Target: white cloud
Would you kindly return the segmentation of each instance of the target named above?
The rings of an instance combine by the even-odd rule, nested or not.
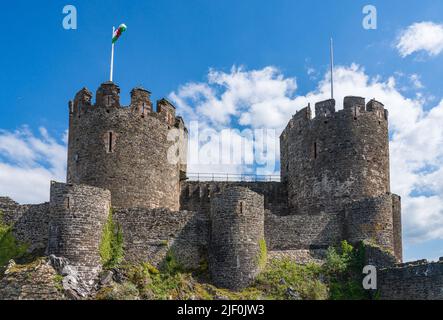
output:
[[[430,22],[421,22],[419,23],[415,23],[403,30],[397,40],[396,47],[402,57],[408,56],[416,52],[423,51],[431,56],[435,56],[439,54],[443,51],[443,25]]]
[[[49,194],[50,180],[65,181],[66,172],[66,143],[60,143],[50,136],[45,128],[39,128],[39,136],[34,135],[27,127],[23,127],[13,132],[4,130],[0,130],[0,196],[8,196],[21,203],[40,203],[49,200]],[[66,140],[66,133],[63,138]]]
[[[420,76],[416,74],[411,74],[409,78],[415,89],[420,89],[424,88],[424,86],[421,81],[420,78]]]
[[[362,96],[368,99],[375,98],[383,103],[389,111],[391,136],[391,179],[392,191],[402,196],[404,233],[407,241],[422,241],[432,239],[443,239],[443,125],[443,102],[430,109],[424,108],[427,100],[418,95],[413,99],[405,97],[401,92],[394,76],[383,79],[379,76],[370,77],[361,66],[353,64],[349,66],[338,66],[334,73],[337,108],[341,109],[344,96],[351,95]],[[325,75],[315,90],[304,95],[299,95],[295,93],[297,87],[295,78],[285,78],[278,69],[270,66],[261,70],[248,71],[241,68],[234,68],[228,73],[211,70],[207,83],[194,83],[183,86],[169,96],[177,103],[178,112],[184,114],[186,120],[198,120],[202,126],[218,130],[223,127],[270,128],[275,129],[278,136],[294,113],[308,104],[330,98],[329,74]],[[412,75],[409,80],[416,81],[415,87],[419,86],[419,75]],[[223,170],[223,166],[205,167],[205,171],[212,170]],[[202,168],[196,164],[191,168],[197,172]],[[279,157],[278,143],[273,150]],[[235,170],[240,171],[245,168],[239,165]]]

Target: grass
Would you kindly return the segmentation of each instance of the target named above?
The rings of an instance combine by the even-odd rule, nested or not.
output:
[[[363,290],[361,284],[361,274],[364,250],[363,246],[355,248],[344,241],[338,247],[332,247],[328,250],[325,263],[321,265],[313,263],[305,265],[298,264],[287,258],[270,260],[261,273],[251,285],[240,292],[236,292],[216,287],[204,281],[209,278],[201,275],[202,270],[190,271],[182,267],[177,261],[172,251],[168,252],[166,259],[159,269],[148,263],[123,265],[119,268],[125,276],[125,282],[101,289],[96,298],[101,299],[114,299],[120,297],[135,299],[164,300],[172,299],[177,300],[197,299],[202,300],[222,299],[235,300],[285,300],[294,298],[293,292],[297,293],[300,299],[309,300],[341,299],[345,300],[356,299],[369,299],[368,293]],[[262,245],[260,253],[265,251]]]

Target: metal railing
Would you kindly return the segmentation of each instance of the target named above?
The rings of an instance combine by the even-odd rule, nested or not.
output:
[[[218,173],[187,173],[187,181],[208,181],[231,182],[280,182],[280,175],[267,175],[245,174]]]

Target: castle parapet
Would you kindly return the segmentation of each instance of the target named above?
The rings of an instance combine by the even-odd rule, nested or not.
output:
[[[334,114],[335,112],[335,100],[333,99],[329,99],[315,104],[315,117],[328,117]]]
[[[351,96],[346,96],[344,99],[343,105],[343,109],[347,112],[351,112],[355,113],[364,112],[365,110],[365,98],[361,97]]]
[[[388,111],[385,109],[383,104],[379,102],[374,99],[373,99],[369,101],[366,106],[366,111],[376,113],[379,118],[383,118],[384,120],[388,120]]]
[[[142,116],[146,116],[148,113],[152,112],[152,103],[150,99],[150,97],[151,93],[147,90],[139,87],[138,88],[134,88],[131,92],[131,109]]]
[[[69,113],[72,114],[77,113],[75,114],[80,114],[83,109],[86,108],[90,107],[92,103],[92,98],[93,94],[86,88],[82,88],[75,96],[74,101],[70,101],[69,104]]]
[[[108,81],[108,82],[103,83],[98,89],[96,93],[96,105],[101,106],[108,108],[116,107],[120,107],[120,90],[119,86],[118,86],[112,82]]]
[[[157,102],[157,111],[161,119],[166,122],[169,126],[174,126],[176,117],[175,114],[175,107],[169,101],[164,98],[158,101]]]

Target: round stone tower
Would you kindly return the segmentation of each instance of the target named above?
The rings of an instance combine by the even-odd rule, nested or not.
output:
[[[293,214],[316,214],[324,212],[341,212],[347,203],[364,198],[382,195],[390,192],[389,178],[388,113],[381,104],[373,99],[365,106],[365,99],[358,97],[345,97],[343,110],[335,112],[335,100],[328,100],[315,104],[315,118],[311,119],[311,111],[309,106],[296,114],[281,135],[281,153],[282,181],[287,184],[289,205]]]
[[[346,225],[345,227],[347,240],[352,243],[356,243],[364,240],[368,240],[389,251],[396,256],[398,260],[401,260],[401,247],[399,253],[396,249],[397,244],[395,243],[393,207],[394,196],[389,194],[381,195],[376,197],[366,198],[352,202],[346,209]]]
[[[111,203],[111,195],[109,191],[100,188],[82,185],[73,185],[55,182],[51,182],[50,201],[50,206],[51,220],[49,228],[48,253],[63,257],[68,259],[71,265],[75,266],[81,275],[83,279],[88,280],[94,279],[101,270],[101,260],[99,250],[103,229],[109,215]]]
[[[69,103],[69,123],[68,168],[67,179],[68,183],[83,184],[104,188],[111,191],[113,206],[122,207],[167,208],[173,210],[179,210],[180,180],[185,174],[186,160],[187,131],[181,118],[175,116],[175,107],[165,99],[157,101],[157,107],[155,112],[150,99],[150,92],[141,88],[136,88],[131,91],[131,105],[127,107],[120,106],[119,87],[110,81],[101,85],[96,94],[96,103],[92,104],[92,93],[85,88],[78,92],[73,102]]]
[[[264,200],[263,196],[243,187],[228,187],[211,198],[211,234],[209,256],[209,269],[213,283],[217,286],[237,290],[244,288],[252,281],[259,272],[266,260],[266,252],[264,238]]]

